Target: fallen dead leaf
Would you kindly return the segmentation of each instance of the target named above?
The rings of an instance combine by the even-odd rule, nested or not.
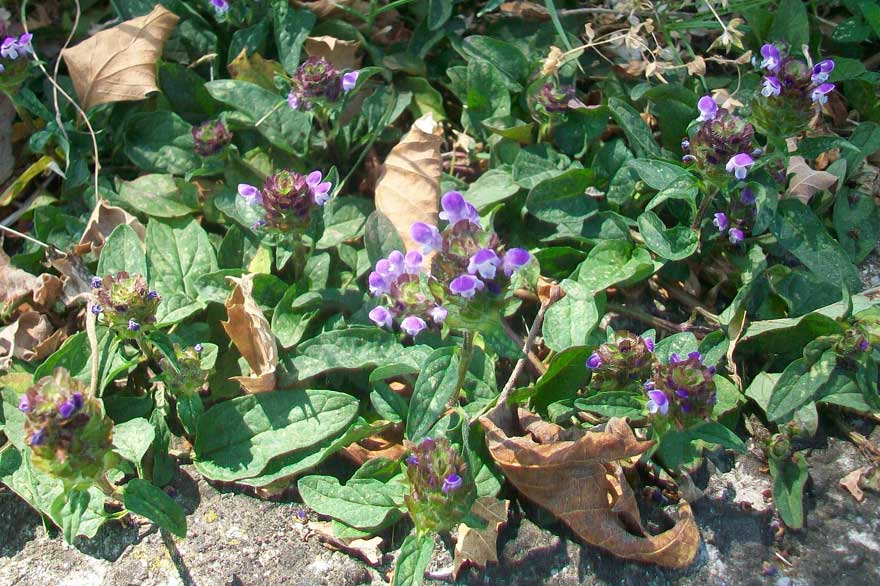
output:
[[[361,60],[357,55],[360,46],[360,42],[354,41],[343,40],[330,36],[319,36],[317,37],[308,37],[304,44],[304,48],[307,54],[311,57],[321,57],[327,60],[336,68],[341,70],[356,69],[360,68]]]
[[[102,31],[73,47],[64,50],[62,54],[71,76],[77,94],[86,110],[96,105],[113,102],[142,100],[150,93],[160,90],[156,84],[156,62],[161,56],[166,41],[177,24],[179,17],[165,8],[157,4],[149,14],[126,21],[109,29]]]
[[[99,256],[106,239],[119,224],[126,224],[132,227],[142,242],[145,240],[145,227],[137,218],[121,208],[110,205],[101,199],[96,206],[91,215],[78,245],[74,246],[74,251],[77,255],[82,256],[91,252]]]
[[[815,193],[830,188],[837,183],[838,177],[826,171],[818,171],[811,168],[802,156],[791,156],[788,164],[787,175],[793,175],[790,180],[786,195],[797,198],[807,204]]]
[[[381,564],[383,553],[381,549],[383,538],[376,536],[369,539],[351,538],[341,538],[336,536],[333,531],[333,525],[329,522],[309,522],[308,527],[310,534],[316,536],[323,542],[327,544],[333,549],[340,550],[358,556],[372,566],[377,566]]]
[[[414,122],[411,129],[391,151],[385,161],[384,170],[377,183],[375,193],[376,206],[394,225],[403,240],[407,251],[419,248],[410,236],[410,226],[417,221],[436,225],[438,221],[438,205],[440,193],[441,162],[440,149],[442,140],[436,133],[438,125],[429,112]]]
[[[706,62],[701,56],[697,55],[692,61],[686,64],[687,73],[691,76],[701,76],[705,75],[706,71]]]
[[[0,331],[0,368],[8,368],[12,358],[18,358],[28,362],[44,359],[55,351],[63,340],[65,334],[63,329],[56,330],[45,316],[35,311],[30,311],[23,314],[14,322]]]
[[[283,68],[279,62],[265,59],[258,53],[249,56],[247,48],[243,48],[239,54],[227,67],[231,77],[236,80],[249,82],[274,92],[276,91],[274,80],[275,75],[283,73]]]
[[[546,7],[531,1],[519,1],[515,2],[505,2],[500,5],[499,10],[506,15],[531,20],[550,20],[550,14]]]
[[[63,275],[63,302],[68,306],[89,299],[92,293],[90,282],[90,273],[80,257],[74,254],[62,254],[49,250],[47,254],[51,266]]]
[[[253,280],[256,275],[252,273],[239,278],[227,277],[236,285],[225,303],[229,320],[221,323],[231,340],[250,366],[254,376],[231,378],[240,383],[248,393],[259,393],[274,390],[276,383],[276,370],[278,362],[278,352],[276,340],[269,323],[253,298]]]
[[[0,251],[0,312],[5,313],[20,300],[33,291],[41,284],[39,278],[23,270],[11,265],[10,259],[1,248]]]
[[[456,580],[461,569],[465,563],[469,563],[484,568],[488,562],[498,562],[497,551],[497,544],[498,532],[508,519],[509,501],[487,496],[475,500],[470,513],[487,522],[486,529],[475,529],[463,523],[458,526],[457,533],[457,540],[454,552],[452,576]]]
[[[381,457],[393,460],[399,460],[406,455],[406,450],[402,444],[379,436],[373,436],[347,446],[342,449],[342,453],[350,460],[354,463],[359,466],[370,460]]]
[[[333,16],[342,17],[343,19],[352,18],[344,8],[348,8],[359,12],[365,14],[369,12],[369,4],[360,0],[317,0],[313,1],[305,0],[291,0],[291,3],[297,7],[306,8],[313,12],[318,18],[325,18]]]
[[[587,543],[602,548],[619,557],[674,568],[687,568],[696,556],[701,538],[689,505],[684,502],[680,504],[676,521],[673,527],[657,535],[648,534],[642,526],[636,499],[624,475],[619,460],[640,455],[654,444],[638,440],[624,419],[612,418],[604,427],[604,431],[586,432],[577,429],[565,430],[524,410],[515,415],[504,405],[500,405],[479,420],[486,430],[486,442],[492,456],[510,482],[527,498],[553,513]],[[525,435],[513,434],[514,429],[525,429]]]
[[[55,301],[63,297],[63,289],[64,283],[62,279],[54,275],[48,274],[42,274],[39,278],[39,283],[37,287],[33,292],[32,298],[35,304],[48,309]]]
[[[840,480],[840,485],[850,493],[857,502],[861,503],[865,497],[863,490],[860,488],[859,483],[865,473],[868,469],[867,465],[866,467],[859,468],[849,473]]]

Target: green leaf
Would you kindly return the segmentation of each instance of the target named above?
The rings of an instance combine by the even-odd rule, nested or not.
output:
[[[143,458],[151,446],[155,438],[155,430],[153,426],[147,419],[137,418],[114,426],[113,443],[115,449],[122,457],[140,467]]]
[[[605,240],[599,242],[590,252],[587,258],[577,269],[577,281],[592,293],[597,293],[619,283],[631,284],[649,277],[655,270],[654,262],[650,254],[645,248],[635,247],[629,242],[620,240]]]
[[[355,327],[345,330],[340,330],[323,333],[299,345],[292,355],[292,371],[299,381],[333,370],[359,370],[390,362],[396,362],[402,350],[400,344],[392,333],[372,327]]]
[[[152,173],[166,173],[174,175],[185,175],[201,166],[202,159],[195,151],[195,143],[192,133],[192,126],[175,113],[167,111],[140,112],[129,118],[124,131],[124,153],[139,168]]]
[[[491,169],[479,177],[476,181],[469,185],[466,194],[466,199],[480,211],[485,210],[497,204],[508,200],[518,193],[520,188],[514,180],[509,171],[501,169]]]
[[[196,466],[200,473],[213,480],[230,481],[257,476],[265,469],[271,459],[299,450],[306,449],[340,433],[354,420],[358,409],[358,399],[346,394],[324,390],[280,390],[267,393],[240,397],[215,405],[200,418],[194,445]]]
[[[303,502],[317,513],[331,517],[345,524],[358,529],[375,532],[396,522],[402,514],[399,508],[403,501],[404,485],[392,483],[387,484],[374,479],[352,479],[343,487],[336,478],[327,476],[308,476],[300,479],[297,484]]]
[[[798,452],[793,455],[791,459],[781,460],[774,458],[769,458],[770,473],[773,480],[773,498],[776,508],[786,525],[794,529],[799,529],[803,527],[804,518],[803,511],[803,490],[809,475],[806,459],[802,453]]]
[[[139,177],[132,181],[119,181],[118,194],[111,194],[109,198],[111,202],[134,213],[138,213],[157,218],[172,218],[186,216],[199,209],[197,188],[192,184],[168,175],[162,175],[152,174]]]
[[[147,272],[146,256],[144,250],[144,245],[132,227],[126,224],[119,224],[107,238],[101,251],[96,274],[99,276],[114,275],[122,270],[132,275],[139,274],[146,278]]]
[[[562,121],[554,124],[553,135],[553,143],[561,151],[567,155],[574,157],[580,157],[592,144],[596,144],[597,140],[607,126],[609,115],[609,111],[606,106],[575,109],[568,112]]]
[[[572,169],[554,177],[540,182],[530,191],[526,202],[526,206],[529,212],[540,220],[554,224],[562,224],[572,231],[579,233],[583,220],[598,210],[597,202],[585,194],[587,188],[595,184],[595,175],[592,171],[583,169]]]
[[[303,154],[308,150],[310,133],[312,125],[311,114],[289,108],[283,97],[248,82],[232,80],[217,80],[206,84],[206,88],[213,97],[237,110],[236,120],[252,126],[261,121],[256,128],[271,144],[288,153]]]
[[[810,367],[803,358],[794,361],[786,367],[769,397],[766,414],[771,421],[780,422],[808,403],[815,401],[817,394],[822,386],[828,381],[837,363],[837,358],[833,350],[828,350],[822,356],[820,360]]]
[[[687,332],[681,332],[664,338],[655,344],[655,356],[661,363],[668,364],[670,355],[675,353],[683,358],[692,352],[698,351],[698,342],[693,333]]]
[[[181,538],[186,537],[187,523],[185,512],[177,503],[160,488],[147,481],[135,478],[129,481],[124,488],[123,496],[125,508],[129,511],[142,516],[164,529]]]
[[[468,56],[476,60],[482,61],[496,71],[500,73],[508,90],[515,92],[522,91],[523,87],[521,83],[525,81],[530,72],[529,64],[521,51],[514,45],[491,37],[475,35],[466,38],[462,44],[462,50]]]
[[[801,47],[809,43],[810,29],[808,15],[805,3],[800,0],[782,0],[776,10],[774,19],[767,40],[771,42],[776,41],[786,41],[791,48],[792,54],[801,54]]]
[[[663,258],[675,261],[687,258],[696,251],[698,244],[697,233],[686,226],[676,226],[672,228],[667,228],[656,214],[650,211],[645,211],[639,216],[638,221],[639,230],[649,249]]]
[[[344,242],[354,240],[363,236],[367,219],[373,210],[373,206],[371,202],[363,198],[347,197],[342,198],[338,197],[330,200],[323,208],[324,218],[324,232],[316,246],[317,250],[322,250],[335,247]]]
[[[654,139],[650,128],[635,109],[619,98],[611,97],[608,101],[608,105],[611,115],[620,126],[626,136],[631,147],[638,157],[661,157],[661,150]]]
[[[434,31],[439,29],[448,21],[452,14],[453,6],[453,0],[428,0],[428,10],[426,19],[429,31]]]
[[[588,345],[591,333],[598,323],[602,312],[599,308],[591,291],[576,281],[566,279],[560,284],[566,295],[550,307],[546,312],[543,330],[546,345],[555,352],[560,352],[570,347]]]
[[[856,263],[862,262],[873,250],[880,234],[880,210],[871,195],[855,191],[851,192],[847,189],[841,189],[837,192],[833,215],[833,221],[838,240],[841,246],[851,260]]]
[[[602,392],[576,399],[574,405],[578,410],[593,412],[605,417],[623,417],[638,418],[644,415],[645,410],[644,403],[639,397],[629,392],[617,391]]]
[[[736,434],[725,426],[718,422],[714,421],[707,421],[696,426],[687,431],[691,439],[701,440],[727,448],[735,450],[741,453],[746,453],[746,446]]]
[[[316,17],[314,13],[306,9],[297,10],[290,7],[288,2],[277,2],[272,3],[276,45],[278,47],[280,60],[285,69],[291,76],[295,73],[299,65],[302,46],[316,22]]]
[[[179,397],[177,401],[177,411],[178,417],[186,433],[193,437],[197,432],[199,419],[204,412],[204,405],[200,396],[193,393],[191,394],[185,394]]]
[[[857,291],[862,287],[858,272],[843,249],[827,232],[812,210],[796,199],[786,199],[779,202],[777,213],[769,228],[782,246],[812,271],[836,287],[844,284],[852,291]]]
[[[368,218],[366,223],[364,240],[369,259],[372,266],[379,260],[388,256],[392,251],[397,250],[401,251],[405,249],[403,241],[400,236],[395,227],[385,215],[376,210]]]
[[[467,70],[467,92],[465,96],[465,108],[462,113],[462,124],[466,131],[485,137],[487,133],[482,124],[484,120],[499,116],[505,116],[511,114],[511,99],[505,84],[505,78],[498,70],[488,63],[478,60],[474,60],[469,63]]]
[[[434,541],[430,535],[418,535],[410,534],[404,539],[395,562],[395,568],[392,586],[421,586],[424,581],[424,575],[430,563],[434,547]]]
[[[652,189],[661,190],[667,189],[677,181],[688,178],[693,179],[689,172],[680,166],[662,161],[650,159],[635,159],[628,161],[627,165],[636,171],[640,178]]]
[[[439,348],[430,356],[420,372],[415,384],[412,397],[409,404],[405,435],[411,442],[417,442],[424,438],[428,432],[445,412],[447,404],[457,391],[457,382],[459,359],[455,348]]]
[[[177,63],[160,61],[158,65],[158,84],[164,95],[168,100],[173,110],[189,123],[196,124],[215,115],[220,106],[204,88],[205,80],[191,69]]]
[[[76,537],[79,533],[83,517],[87,510],[90,499],[89,492],[74,488],[66,494],[59,495],[53,502],[51,506],[53,517],[60,520],[60,525],[64,539],[69,544],[73,544]]]
[[[199,300],[197,281],[201,276],[218,270],[216,254],[206,232],[194,218],[160,221],[155,219],[148,224],[146,236],[147,257],[151,284],[163,298],[156,315],[159,323],[171,323],[179,321],[204,308],[204,303]]]
[[[586,379],[588,371],[585,363],[592,351],[591,347],[575,346],[567,349],[555,355],[551,360],[546,372],[541,376],[535,384],[535,393],[531,400],[531,405],[541,413],[546,413],[547,406],[554,402],[574,398]]]

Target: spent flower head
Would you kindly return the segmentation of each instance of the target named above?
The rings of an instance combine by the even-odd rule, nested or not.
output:
[[[308,110],[313,108],[317,102],[335,103],[342,94],[351,91],[356,85],[359,75],[359,71],[351,71],[343,74],[328,61],[322,57],[310,57],[298,67],[291,81],[291,87],[288,97],[288,105],[294,110]]]
[[[590,389],[594,391],[621,391],[633,386],[637,388],[641,382],[651,375],[651,367],[654,360],[654,341],[650,338],[645,338],[627,331],[620,331],[615,333],[613,340],[599,346],[596,350],[588,359],[586,365],[592,372],[590,383]]]
[[[218,120],[214,121],[206,121],[199,125],[192,128],[192,135],[195,142],[194,150],[199,156],[208,157],[217,154],[232,141],[233,136],[224,123]]]
[[[50,376],[43,377],[27,390],[20,400],[19,408],[24,415],[27,440],[32,452],[31,461],[36,468],[61,480],[70,488],[87,486],[117,464],[118,458],[112,451],[112,422],[104,413],[100,402],[88,394],[85,384],[72,377],[67,370],[57,367]]]
[[[138,274],[130,275],[126,272],[119,272],[114,275],[92,278],[94,300],[90,310],[103,322],[123,338],[134,338],[136,333],[150,329],[156,322],[155,314],[161,300],[159,294],[154,290],[149,289],[143,276]]]
[[[410,515],[420,534],[450,530],[460,522],[468,512],[473,496],[473,485],[466,473],[466,466],[460,455],[445,438],[432,439],[427,438],[416,444],[406,444],[411,454],[405,459],[406,477],[410,490],[404,499]]]
[[[648,411],[655,417],[663,417],[675,423],[680,430],[710,417],[716,401],[716,389],[713,379],[715,367],[705,367],[700,352],[693,352],[683,359],[674,353],[670,355],[668,364],[655,363],[652,377],[643,385],[646,394]]]

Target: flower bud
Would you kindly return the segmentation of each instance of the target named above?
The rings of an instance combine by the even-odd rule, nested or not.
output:
[[[208,157],[216,154],[232,141],[233,135],[221,121],[207,121],[199,125],[192,128],[192,135],[195,142],[194,150],[199,156]]]
[[[162,372],[158,378],[164,382],[167,391],[172,395],[177,396],[196,394],[203,388],[213,369],[201,369],[201,344],[185,349],[178,344],[173,344],[179,370],[175,371],[164,357],[161,362]]]
[[[135,334],[153,326],[156,321],[155,314],[161,299],[157,292],[149,289],[143,275],[130,275],[124,271],[113,275],[93,279],[93,286],[99,284],[100,278],[100,286],[94,289],[94,302],[91,308],[92,313],[99,315],[102,320],[119,335],[125,338],[134,338]]]
[[[417,530],[421,533],[445,531],[454,527],[466,516],[472,497],[473,485],[466,475],[466,465],[461,457],[445,438],[434,440],[427,438],[417,445],[406,443],[411,453],[406,459],[406,476],[411,491],[405,497],[405,502]]]
[[[268,230],[289,237],[307,230],[314,208],[323,206],[330,198],[331,183],[324,180],[323,174],[317,170],[305,175],[292,170],[282,170],[270,176],[265,180],[262,190],[247,184],[239,184],[238,189],[239,195],[246,200],[249,205],[262,207],[265,215],[256,228],[264,227]]]

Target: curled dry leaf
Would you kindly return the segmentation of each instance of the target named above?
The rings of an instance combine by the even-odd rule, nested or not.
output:
[[[161,56],[165,43],[179,20],[178,16],[158,4],[149,14],[126,21],[116,26],[98,33],[77,45],[62,52],[76,90],[84,109],[105,103],[142,100],[150,93],[158,90],[156,83],[156,62]]]
[[[32,296],[35,304],[41,307],[48,308],[57,300],[63,297],[63,289],[64,283],[62,279],[54,275],[48,274],[42,274],[39,278],[39,283]]]
[[[349,12],[342,8],[348,8],[364,14],[368,13],[370,8],[368,3],[361,0],[290,0],[294,6],[302,8],[307,8],[320,18],[335,17],[350,18]]]
[[[457,578],[458,574],[465,563],[470,563],[482,568],[489,562],[498,562],[497,551],[497,544],[498,532],[508,519],[509,501],[487,496],[475,500],[470,513],[487,522],[486,529],[477,529],[470,527],[463,523],[458,526],[453,562],[453,578]]]
[[[840,481],[840,486],[849,492],[857,502],[861,503],[865,497],[863,490],[860,488],[859,483],[862,477],[868,469],[868,467],[863,467],[852,471],[845,476]]]
[[[8,368],[12,358],[18,358],[29,362],[46,358],[56,350],[64,338],[64,330],[55,330],[47,318],[43,315],[33,310],[22,314],[15,322],[0,331],[0,368]]]
[[[351,538],[340,538],[334,534],[332,522],[309,522],[308,527],[310,534],[316,536],[322,541],[329,545],[333,549],[340,550],[358,556],[372,566],[377,566],[381,564],[383,553],[381,549],[383,538],[376,536],[369,539]]]
[[[787,172],[791,177],[786,195],[790,197],[795,197],[807,204],[815,193],[830,188],[837,183],[838,177],[826,171],[818,171],[811,168],[802,156],[791,156]]]
[[[50,249],[46,252],[51,266],[63,275],[63,302],[69,306],[81,301],[89,300],[92,291],[90,280],[91,275],[80,257],[74,254],[61,254]]]
[[[80,256],[93,252],[99,255],[107,238],[118,225],[123,224],[131,226],[141,241],[145,241],[145,227],[137,218],[121,208],[112,206],[101,200],[96,206],[91,215],[78,245],[74,246],[74,252]]]
[[[410,226],[417,221],[436,225],[438,219],[438,206],[440,191],[441,163],[440,149],[442,140],[437,133],[438,125],[429,112],[414,122],[411,129],[392,150],[386,159],[383,173],[376,186],[375,194],[376,208],[394,224],[408,251],[418,248],[410,236]]]
[[[361,60],[357,55],[360,46],[360,42],[354,41],[342,40],[331,36],[308,37],[304,44],[304,48],[307,54],[311,57],[321,57],[325,59],[338,69],[356,69],[360,67]]]
[[[270,324],[253,298],[253,281],[255,274],[251,273],[239,279],[228,277],[235,285],[225,304],[229,320],[221,323],[233,343],[252,369],[254,375],[245,377],[232,377],[249,393],[259,393],[274,390],[276,383],[276,370],[278,362],[278,351],[275,337],[270,328]]]
[[[1,248],[0,250],[0,313],[5,313],[20,300],[34,290],[40,285],[39,279],[33,275],[25,271],[11,265],[10,259]]]
[[[359,466],[370,460],[381,457],[391,460],[401,460],[406,454],[406,450],[402,444],[396,441],[385,438],[381,436],[373,436],[351,444],[341,449],[342,453],[350,460],[354,463]]]
[[[558,517],[586,542],[606,550],[619,557],[674,568],[684,568],[690,565],[697,553],[700,536],[689,505],[683,501],[679,506],[677,519],[673,527],[657,535],[648,534],[642,526],[637,502],[618,461],[640,455],[651,447],[653,442],[638,441],[624,419],[612,418],[605,426],[604,431],[584,432],[576,429],[568,430],[544,421],[524,410],[515,415],[502,404],[479,420],[486,430],[486,442],[492,456],[510,482],[527,498],[548,510]],[[513,431],[519,429],[525,430],[525,436]]]

